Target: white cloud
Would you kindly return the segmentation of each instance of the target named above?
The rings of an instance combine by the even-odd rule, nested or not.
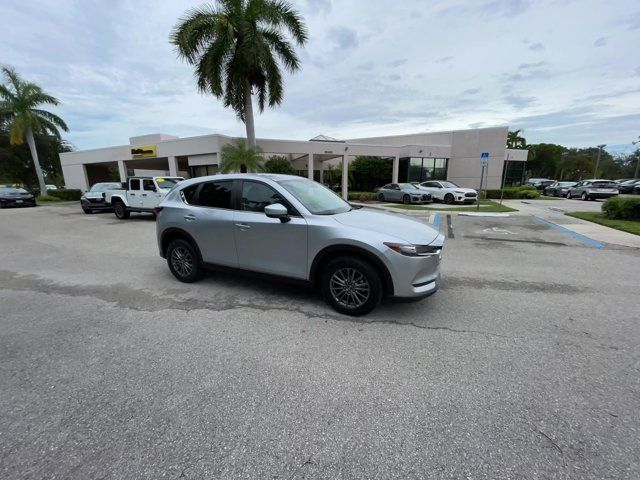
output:
[[[328,0],[308,0],[296,2],[308,24],[310,35],[308,46],[300,52],[303,70],[295,75],[285,74],[285,99],[281,107],[256,117],[258,136],[305,139],[323,133],[339,138],[506,124],[525,129],[529,142],[554,141],[569,145],[622,144],[637,136],[638,74],[635,46],[640,44],[640,12],[628,13],[635,5],[628,0],[540,1],[491,0],[487,1],[407,0],[391,4],[382,0],[357,0],[336,4]],[[80,149],[126,143],[129,136],[160,131],[185,136],[216,132],[243,136],[245,127],[215,98],[198,94],[190,67],[178,59],[168,40],[169,32],[188,7],[181,1],[124,0],[79,2],[73,0],[45,1],[4,0],[0,5],[0,61],[15,66],[24,77],[37,82],[64,102],[56,111],[66,119],[72,130],[68,136]]]

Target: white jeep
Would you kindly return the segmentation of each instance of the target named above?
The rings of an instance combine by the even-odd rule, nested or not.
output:
[[[107,190],[104,194],[106,204],[111,205],[117,218],[120,219],[125,219],[129,218],[131,212],[141,212],[154,213],[154,210],[172,188],[185,179],[181,177],[165,177],[129,177],[121,189]]]

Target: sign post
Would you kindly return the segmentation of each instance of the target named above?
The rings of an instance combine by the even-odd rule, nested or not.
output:
[[[489,154],[488,152],[483,152],[480,159],[481,167],[481,175],[480,180],[479,193],[477,207],[477,211],[479,211],[481,198],[482,198],[482,190],[483,182],[485,174],[485,170],[488,166]]]

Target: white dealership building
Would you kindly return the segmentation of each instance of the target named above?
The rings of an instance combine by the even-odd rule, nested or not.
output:
[[[476,129],[338,140],[322,135],[306,141],[271,139],[257,139],[257,143],[266,158],[277,155],[286,157],[299,173],[322,182],[325,178],[327,170],[341,170],[342,195],[346,198],[348,190],[348,164],[358,156],[376,156],[388,159],[392,164],[392,174],[388,181],[393,183],[434,179],[449,180],[463,187],[478,188],[480,183],[482,153],[488,154],[486,188],[499,188],[504,179],[506,184],[515,185],[521,182],[527,151],[506,148],[508,126]],[[193,177],[217,173],[223,146],[234,141],[233,137],[216,134],[184,138],[163,134],[153,134],[130,138],[126,145],[62,153],[60,157],[66,187],[87,190],[94,183],[113,180],[114,175],[124,181],[127,176],[148,174]]]

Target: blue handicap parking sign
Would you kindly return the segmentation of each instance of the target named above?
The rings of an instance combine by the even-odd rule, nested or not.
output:
[[[484,152],[482,153],[481,154],[481,158],[487,158],[489,157],[489,153],[488,152]]]

